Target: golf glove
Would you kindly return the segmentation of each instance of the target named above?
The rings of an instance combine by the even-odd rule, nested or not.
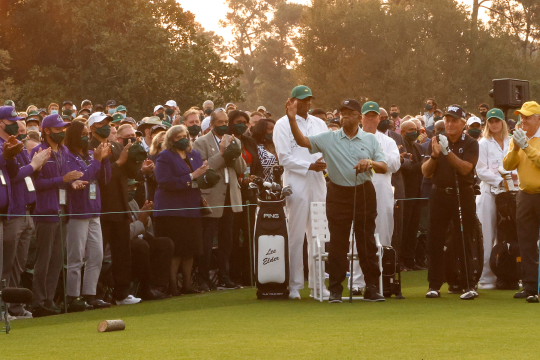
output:
[[[521,129],[518,129],[514,131],[513,137],[515,144],[517,144],[521,149],[525,149],[528,145],[528,142],[527,137],[525,131]]]
[[[441,153],[444,155],[448,155],[448,154],[450,151],[448,144],[448,140],[446,136],[444,135],[439,135],[439,143],[441,147]]]

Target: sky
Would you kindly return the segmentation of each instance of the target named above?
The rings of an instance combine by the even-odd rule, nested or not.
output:
[[[227,5],[225,4],[225,0],[176,0],[181,4],[183,8],[195,14],[196,20],[208,31],[213,31],[222,36],[226,40],[231,40],[230,30],[219,27],[219,20],[223,18],[228,9]],[[291,0],[290,2],[305,4],[309,4],[311,0]],[[471,7],[473,0],[457,0]],[[486,16],[484,11],[480,8],[480,16]]]

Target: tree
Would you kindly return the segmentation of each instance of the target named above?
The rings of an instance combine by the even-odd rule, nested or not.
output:
[[[114,2],[106,0],[69,0],[69,7],[64,0],[28,0],[14,3],[8,15],[10,26],[5,37],[7,48],[13,57],[12,75],[16,84],[21,86],[17,101],[25,105],[37,103],[45,107],[50,101],[91,99],[95,102],[104,102],[111,98],[127,106],[130,115],[140,117],[150,115],[155,104],[162,104],[169,99],[175,99],[182,109],[201,104],[208,97],[219,103],[242,99],[238,78],[242,72],[232,65],[223,61],[214,49],[216,39],[206,34],[194,19],[194,14],[184,11],[175,0],[118,0]],[[28,24],[42,24],[39,26],[28,26]]]
[[[14,85],[13,80],[9,75],[9,71],[10,69],[9,65],[12,60],[7,50],[0,50],[0,107],[5,102],[3,101],[16,98],[17,89]]]

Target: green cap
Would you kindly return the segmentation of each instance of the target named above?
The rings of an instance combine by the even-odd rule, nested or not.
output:
[[[7,100],[4,102],[4,106],[13,106],[11,107],[15,108],[15,103],[11,100]]]
[[[122,121],[124,118],[122,114],[116,114],[112,116],[113,120],[112,123],[114,123]]]
[[[27,119],[33,116],[35,116],[39,117],[39,119],[40,123],[43,119],[43,117],[36,111],[32,111],[28,113],[27,118]],[[31,122],[34,119],[30,119]],[[27,122],[29,121],[28,119]]]
[[[361,109],[361,113],[364,115],[368,113],[369,112],[375,112],[380,115],[380,109],[379,105],[376,102],[370,101],[364,104]]]
[[[125,106],[121,105],[120,105],[116,108],[116,112],[127,111],[127,108]]]
[[[502,110],[501,110],[497,108],[492,108],[494,109],[489,110],[487,114],[487,120],[489,120],[491,118],[495,118],[505,121],[505,116]]]
[[[291,98],[295,98],[300,100],[304,99],[308,97],[313,97],[311,89],[310,90],[307,86],[301,85],[294,88],[291,93]]]
[[[163,121],[162,124],[163,125],[167,127],[168,128],[172,127],[172,124],[167,121]]]

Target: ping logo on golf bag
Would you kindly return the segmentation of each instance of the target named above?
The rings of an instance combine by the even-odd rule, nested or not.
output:
[[[271,214],[265,213],[264,215],[263,213],[263,218],[266,219],[280,219],[279,214]]]

